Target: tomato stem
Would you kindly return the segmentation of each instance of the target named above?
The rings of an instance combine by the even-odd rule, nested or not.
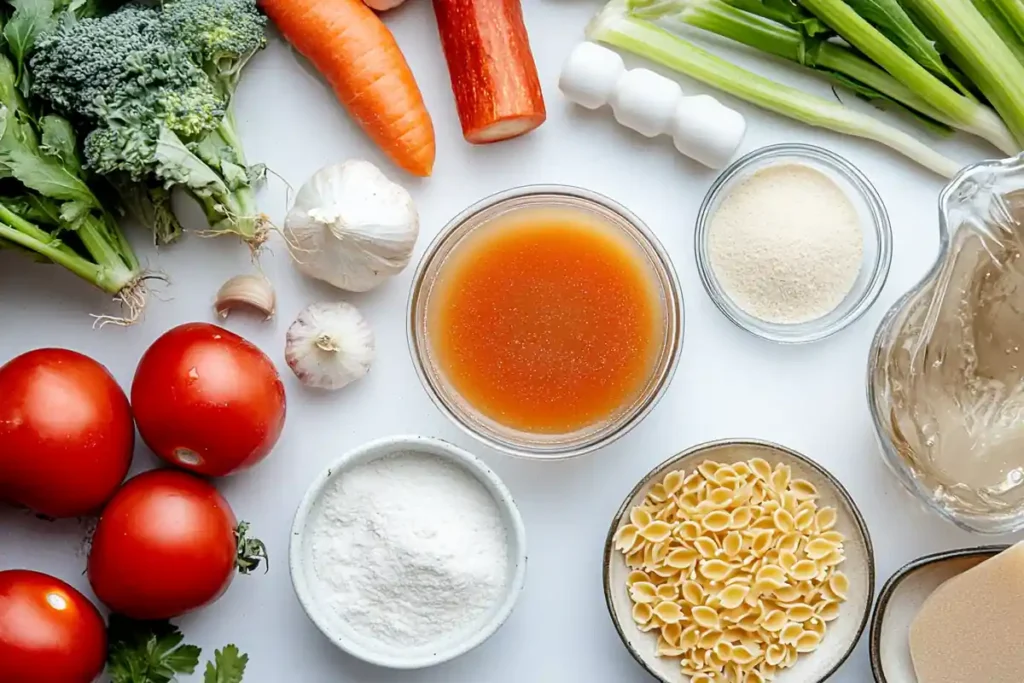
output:
[[[248,538],[249,524],[243,521],[238,524],[235,530],[235,535],[237,547],[236,565],[238,570],[241,574],[250,574],[253,570],[257,569],[262,561],[264,565],[265,574],[269,569],[269,559],[265,544],[257,538]]]

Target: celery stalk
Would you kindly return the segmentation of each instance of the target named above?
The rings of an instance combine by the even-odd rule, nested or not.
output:
[[[1010,26],[1016,33],[1019,44],[1024,44],[1024,4],[1019,0],[992,0],[993,4],[998,8],[1004,17],[1008,26]]]
[[[955,91],[907,54],[842,0],[800,0],[800,4],[831,26],[838,34],[946,116],[950,123],[958,128],[982,137],[1007,154],[1015,154],[1021,151],[1021,146],[1007,127],[993,111]],[[996,36],[995,42],[1002,44]]]
[[[972,0],[975,7],[985,18],[1003,42],[1014,54],[1020,63],[1024,64],[1024,32],[1019,36],[1016,29],[1011,23],[1010,15],[1000,6],[998,0]],[[1024,5],[1016,5],[1024,13]],[[1024,23],[1020,29],[1024,31]]]
[[[829,100],[769,80],[713,55],[646,20],[627,15],[624,0],[613,0],[587,26],[587,38],[623,49],[673,69],[751,103],[807,124],[875,141],[888,146],[943,177],[953,177],[962,165],[945,157],[912,136],[866,115]]]
[[[1016,58],[1013,52],[1000,38],[998,34],[969,0],[902,0],[915,19],[923,23],[961,70],[975,83],[1002,118],[1020,146],[1024,146],[1024,66]],[[1009,4],[1022,0],[1011,0]]]
[[[935,122],[950,125],[950,120],[942,113],[886,72],[846,47],[838,44],[808,37],[799,31],[738,8],[735,0],[652,0],[629,0],[630,14],[643,18],[658,18],[667,16],[687,24],[819,71],[868,99],[891,100],[921,115],[925,122],[935,126]],[[950,132],[947,126],[938,126],[939,132]]]

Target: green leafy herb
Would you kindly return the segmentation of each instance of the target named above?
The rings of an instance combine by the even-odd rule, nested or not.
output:
[[[9,50],[14,59],[18,76],[17,81],[22,87],[22,92],[27,94],[28,90],[24,84],[25,62],[38,37],[53,25],[55,8],[53,0],[9,0],[9,4],[14,7],[14,11],[3,30],[3,35],[6,40]]]
[[[132,620],[112,613],[108,628],[109,651],[107,665],[107,671],[112,683],[169,683],[178,674],[192,674],[198,666],[201,648],[183,643],[184,637],[178,628],[168,621],[145,622]]]
[[[241,654],[235,645],[231,644],[215,652],[214,661],[207,663],[204,676],[204,683],[238,683],[242,681],[248,658],[247,654]]]

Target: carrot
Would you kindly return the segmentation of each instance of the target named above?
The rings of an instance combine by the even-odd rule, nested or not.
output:
[[[398,166],[417,176],[430,176],[435,158],[435,143],[433,125],[413,75],[391,32],[361,0],[261,0],[260,4],[287,40],[318,69],[331,85],[340,101],[368,135]]]

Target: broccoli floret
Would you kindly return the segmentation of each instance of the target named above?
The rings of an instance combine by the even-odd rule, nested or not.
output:
[[[89,168],[108,177],[116,187],[134,195],[132,203],[155,195],[152,188],[182,186],[201,203],[215,231],[235,232],[256,244],[264,238],[266,219],[256,211],[243,153],[230,111],[230,101],[242,67],[265,42],[263,32],[265,21],[252,0],[173,0],[159,7],[129,5],[107,16],[66,20],[38,40],[32,60],[33,93],[90,131],[83,146]],[[163,240],[177,232],[157,229],[158,239]],[[128,186],[134,182],[147,187],[144,193]]]
[[[236,86],[242,69],[252,56],[266,45],[265,31],[267,23],[266,17],[259,12],[252,0],[175,0],[165,3],[162,12],[162,23],[172,39],[187,48],[224,93],[230,95]]]

